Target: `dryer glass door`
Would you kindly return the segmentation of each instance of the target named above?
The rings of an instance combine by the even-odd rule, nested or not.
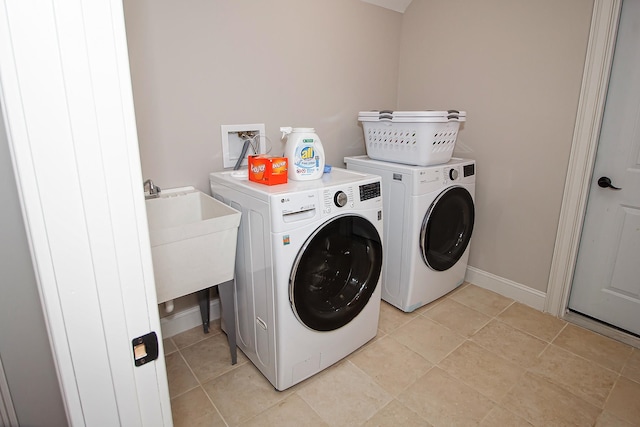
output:
[[[292,308],[298,319],[310,329],[321,331],[335,330],[345,325],[358,315],[367,304],[377,285],[382,266],[382,250],[381,237],[372,223],[361,216],[351,215],[343,215],[335,218],[318,228],[307,240],[300,251],[292,268],[289,293]]]
[[[473,199],[468,191],[464,187],[455,186],[443,191],[433,202],[425,215],[421,229],[420,242],[422,258],[428,267],[436,271],[445,271],[452,267],[463,255],[469,243],[473,229],[475,215]]]

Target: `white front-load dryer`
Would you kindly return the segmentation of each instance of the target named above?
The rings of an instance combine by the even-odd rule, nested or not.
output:
[[[382,299],[406,312],[410,312],[445,295],[463,283],[466,271],[471,238],[475,219],[475,161],[453,158],[446,164],[430,166],[414,166],[373,160],[366,156],[357,156],[344,158],[348,169],[382,176],[385,255],[382,284]]]
[[[320,179],[269,186],[248,181],[245,174],[234,172],[219,172],[210,174],[211,191],[214,197],[234,207],[242,213],[238,234],[235,278],[237,345],[277,390],[283,390],[317,373],[348,355],[373,338],[377,334],[381,292],[380,280],[383,261],[382,246],[383,227],[381,185],[380,177],[344,169],[334,168]]]

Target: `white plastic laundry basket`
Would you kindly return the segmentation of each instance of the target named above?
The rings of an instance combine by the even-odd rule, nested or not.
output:
[[[413,165],[424,166],[446,163],[451,159],[454,150],[460,123],[466,121],[466,112],[454,110],[442,111],[390,111],[383,110],[359,112],[358,118],[363,125],[367,155],[373,159]]]

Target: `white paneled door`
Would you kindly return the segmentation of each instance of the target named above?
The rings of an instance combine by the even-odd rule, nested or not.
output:
[[[37,281],[69,425],[76,426],[171,426],[172,421],[153,275],[132,96],[122,4],[121,0],[0,0],[0,100]],[[151,332],[157,332],[160,357],[154,361],[142,351],[134,353],[135,339]]]
[[[569,303],[569,309],[591,317],[635,334],[640,334],[640,42],[640,0],[625,0],[623,4],[607,99],[579,250]]]

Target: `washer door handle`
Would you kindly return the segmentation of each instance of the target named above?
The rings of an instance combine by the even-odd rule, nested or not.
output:
[[[610,178],[603,176],[598,179],[598,185],[602,188],[610,188],[614,190],[621,190],[621,188],[612,185],[612,182]]]

